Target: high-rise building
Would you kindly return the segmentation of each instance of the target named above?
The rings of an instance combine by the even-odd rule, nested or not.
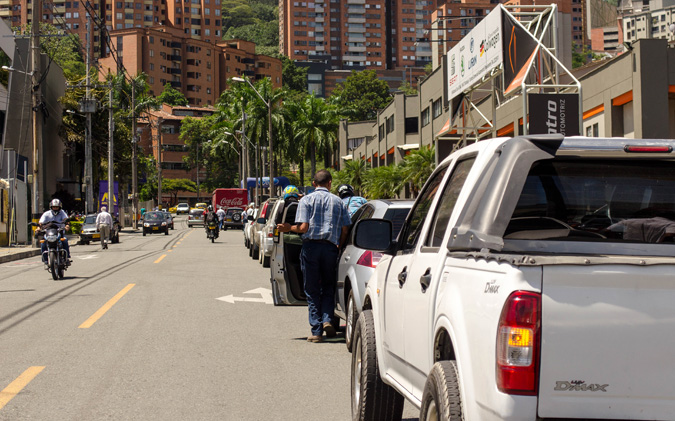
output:
[[[422,67],[431,61],[431,50],[427,48],[418,51],[417,39],[423,36],[424,31],[430,24],[431,14],[436,8],[436,0],[316,0],[312,2],[302,2],[287,0],[280,0],[279,5],[280,27],[280,52],[297,61],[322,61],[328,63],[332,69],[390,69],[408,67]]]
[[[184,94],[191,106],[205,106],[215,104],[222,91],[227,88],[227,80],[232,77],[248,77],[254,81],[260,79],[269,77],[274,87],[282,87],[282,65],[279,59],[255,53],[255,44],[241,40],[229,40],[216,43],[190,38],[181,29],[164,26],[151,28],[134,28],[110,31],[110,38],[117,51],[116,58],[111,56],[100,60],[101,73],[105,74],[109,71],[116,73],[118,63],[123,64],[129,74],[135,75],[141,72],[146,73],[152,94],[159,95],[167,83]]]

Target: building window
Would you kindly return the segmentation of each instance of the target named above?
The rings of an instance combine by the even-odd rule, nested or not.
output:
[[[421,121],[422,127],[424,127],[428,125],[430,121],[430,113],[429,106],[422,111],[421,117]]]
[[[432,115],[434,119],[441,115],[442,109],[441,100],[440,98],[433,102],[432,107]]]

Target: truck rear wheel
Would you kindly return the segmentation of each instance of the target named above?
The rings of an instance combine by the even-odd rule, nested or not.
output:
[[[456,361],[441,361],[434,364],[425,384],[420,412],[420,421],[435,421],[439,420],[458,421],[463,419],[462,415],[460,389]]]
[[[353,344],[351,384],[352,419],[356,421],[377,420],[401,420],[402,416],[404,400],[402,395],[381,380],[376,353],[376,346],[373,315],[371,309],[361,312],[355,331]]]

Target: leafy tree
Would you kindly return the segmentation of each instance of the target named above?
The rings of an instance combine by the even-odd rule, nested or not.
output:
[[[173,88],[170,83],[167,82],[164,87],[163,91],[157,98],[158,104],[167,104],[173,106],[185,106],[189,104],[185,96],[179,91]]]
[[[581,46],[575,43],[574,42],[572,52],[572,69],[577,68],[582,66],[591,61],[597,60],[602,58],[602,56],[594,53],[586,46]]]
[[[344,163],[343,168],[340,172],[342,181],[345,183],[353,186],[357,194],[363,195],[364,189],[363,187],[368,169],[366,161],[362,159],[353,159]]]
[[[247,25],[230,27],[224,34],[224,39],[240,39],[256,43],[256,53],[270,55],[274,56],[278,55],[279,49],[279,30],[277,21],[261,22],[263,21],[258,21]]]
[[[300,67],[296,66],[294,61],[285,56],[281,56],[282,66],[282,73],[283,83],[286,88],[291,91],[298,92],[307,93],[307,68]]]
[[[11,60],[3,50],[0,50],[0,66],[10,66],[11,64]],[[8,86],[8,80],[9,72],[8,70],[0,69],[0,83],[3,85],[7,88]]]
[[[184,191],[195,192],[197,191],[196,183],[191,180],[183,178],[181,179],[166,179],[162,178],[162,192],[170,193],[173,197],[172,203],[178,203],[177,197],[179,193]]]
[[[410,96],[418,94],[418,90],[411,85],[408,81],[403,81],[397,90],[402,91],[407,95],[411,95]]]
[[[221,12],[223,31],[225,32],[232,27],[239,27],[256,23],[255,22],[255,14],[253,9],[249,4],[241,3],[237,1],[224,1],[221,6]]]
[[[72,75],[84,76],[86,74],[85,65],[83,58],[83,49],[79,38],[73,34],[62,36],[62,29],[45,22],[40,22],[40,33],[46,36],[41,38],[40,44],[42,52],[46,53],[50,58],[63,69],[66,78]],[[32,32],[30,23],[20,28],[13,28],[18,32],[24,35],[28,35]]]
[[[317,98],[313,94],[308,96],[299,104],[301,111],[293,123],[295,135],[295,140],[305,144],[310,155],[311,163],[311,173],[312,178],[316,172],[316,161],[317,151],[321,152],[325,156],[330,155],[333,151],[333,147],[337,136],[338,122],[337,113],[321,98]]]
[[[341,108],[350,109],[354,112],[347,116],[350,121],[360,121],[372,119],[376,117],[378,110],[384,108],[392,99],[388,86],[386,82],[377,78],[377,73],[373,70],[358,71],[360,72],[355,71],[348,77],[343,84],[338,84],[331,94],[332,97],[335,97],[334,102]]]

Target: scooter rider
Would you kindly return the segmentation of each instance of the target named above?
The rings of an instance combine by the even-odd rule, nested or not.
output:
[[[56,198],[50,202],[50,210],[44,212],[39,221],[40,229],[44,229],[44,226],[53,222],[60,228],[67,230],[69,227],[68,220],[68,216],[62,208],[62,202]],[[69,265],[72,263],[69,245],[67,237],[63,236],[64,240],[62,242],[63,246],[67,253],[68,259],[67,264]],[[48,265],[47,258],[47,242],[41,242],[42,260],[45,265]]]
[[[208,234],[208,226],[209,222],[214,222],[216,225],[216,232],[215,234],[217,239],[219,233],[218,222],[218,218],[217,214],[213,211],[213,207],[209,204],[207,208],[203,213],[204,217],[204,225],[206,233]]]

